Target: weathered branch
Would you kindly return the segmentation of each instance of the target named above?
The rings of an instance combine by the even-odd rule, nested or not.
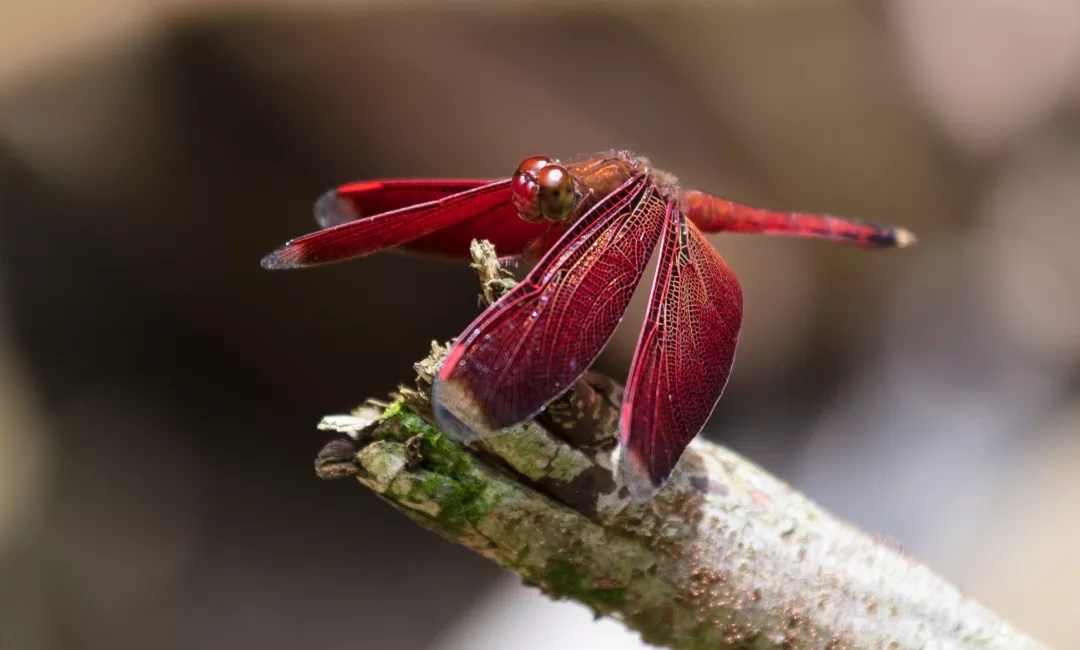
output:
[[[370,402],[350,415],[326,417],[320,427],[341,434],[322,449],[315,466],[323,479],[353,476],[415,522],[512,570],[553,597],[574,599],[641,632],[644,641],[669,648],[840,649],[1034,649],[1042,647],[914,560],[843,523],[753,463],[720,446],[697,439],[686,452],[670,482],[650,503],[634,504],[613,472],[614,434],[621,388],[605,378],[590,374],[540,418],[503,435],[465,447],[448,439],[434,426],[426,391],[442,350],[434,345],[431,357],[417,365],[420,390],[403,390],[390,405]],[[494,264],[491,248],[473,250],[489,302],[506,279]]]

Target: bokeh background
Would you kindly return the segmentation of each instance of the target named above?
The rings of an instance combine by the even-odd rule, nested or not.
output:
[[[889,538],[1034,635],[1060,649],[1080,644],[1080,1],[1038,0],[495,2],[37,0],[0,7],[0,649],[194,648],[456,650],[642,647],[633,636],[571,604],[552,604],[488,563],[419,529],[355,484],[318,482],[312,471],[318,420],[409,381],[430,340],[453,337],[477,312],[475,280],[468,268],[389,255],[304,273],[264,273],[257,260],[286,239],[313,230],[310,203],[328,186],[378,176],[503,176],[531,153],[568,157],[614,147],[635,149],[695,188],[770,207],[834,212],[905,225],[921,236],[914,250],[870,252],[814,242],[732,235],[712,238],[743,280],[747,314],[734,377],[705,434],[758,461],[866,531]],[[600,368],[623,378],[645,303],[639,297]]]

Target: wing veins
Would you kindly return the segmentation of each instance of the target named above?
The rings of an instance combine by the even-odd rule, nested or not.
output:
[[[455,363],[445,364],[437,379],[438,407],[457,420],[457,424],[480,434],[501,431],[539,412],[583,374],[613,335],[663,228],[664,204],[658,190],[645,175],[636,175],[606,197],[565,232],[517,291],[512,291],[467,329],[468,335],[450,351]],[[567,328],[570,322],[585,329],[573,337]],[[608,284],[622,289],[599,295]],[[518,362],[529,354],[526,365]]]
[[[647,499],[662,485],[687,446],[708,419],[726,385],[730,372],[742,317],[742,296],[737,279],[717,252],[675,206],[671,206],[666,220],[661,253],[646,319],[633,359],[620,425],[620,436],[626,450],[619,468],[635,499]]]

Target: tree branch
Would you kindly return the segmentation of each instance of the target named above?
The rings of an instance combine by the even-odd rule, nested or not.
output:
[[[371,401],[349,415],[325,417],[319,428],[337,433],[316,458],[316,473],[325,480],[353,476],[415,522],[512,570],[554,598],[571,598],[640,632],[647,643],[674,648],[828,649],[1033,649],[1044,648],[914,560],[844,523],[753,463],[720,446],[698,439],[689,446],[670,481],[650,503],[634,504],[612,470],[621,387],[605,377],[589,374],[537,419],[500,436],[465,446],[446,438],[433,424],[428,393],[433,372],[445,350],[434,343],[431,356],[417,364],[419,390],[402,389],[390,405]],[[475,246],[474,256],[489,303],[510,285],[489,246]]]

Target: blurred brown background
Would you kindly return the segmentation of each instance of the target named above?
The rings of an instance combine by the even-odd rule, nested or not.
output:
[[[495,567],[418,529],[355,485],[319,483],[310,465],[322,438],[313,424],[406,381],[431,339],[452,337],[477,313],[475,280],[467,268],[388,255],[305,273],[267,274],[257,260],[286,239],[313,230],[310,204],[328,186],[378,176],[503,176],[531,153],[568,157],[613,147],[635,149],[691,186],[751,203],[855,215],[908,226],[921,236],[917,249],[874,253],[812,242],[732,235],[713,238],[744,283],[747,315],[734,378],[705,434],[746,454],[870,532],[886,535],[1022,627],[1058,648],[1080,647],[1080,254],[1080,3],[1075,0],[603,2],[181,2],[40,0],[0,8],[0,649],[301,648],[450,649],[639,647],[613,624],[594,625],[580,607],[552,605],[517,586]],[[624,377],[643,304],[639,299],[601,368]]]

